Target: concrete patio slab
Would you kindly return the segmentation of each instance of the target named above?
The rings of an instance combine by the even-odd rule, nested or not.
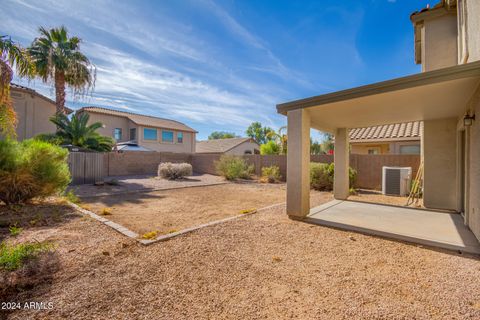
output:
[[[466,227],[460,214],[385,205],[347,201],[334,200],[318,207],[312,208],[309,215],[304,221],[315,224],[332,227],[395,239],[430,246],[476,254],[480,254],[480,244],[470,230]]]

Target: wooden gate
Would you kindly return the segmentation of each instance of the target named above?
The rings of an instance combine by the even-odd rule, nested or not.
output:
[[[69,153],[68,163],[72,179],[71,185],[89,184],[93,184],[96,182],[104,181],[103,180],[105,176],[104,167],[104,153],[92,153],[74,152]]]

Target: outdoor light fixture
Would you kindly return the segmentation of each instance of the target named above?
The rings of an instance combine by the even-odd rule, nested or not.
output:
[[[475,114],[471,115],[467,113],[464,117],[464,126],[470,126],[472,125],[474,120],[475,120]]]

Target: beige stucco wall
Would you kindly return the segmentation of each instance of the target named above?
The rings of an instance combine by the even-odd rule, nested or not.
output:
[[[457,49],[457,17],[455,13],[451,13],[438,17],[430,18],[425,20],[422,30],[422,71],[428,71],[456,65],[458,60]]]
[[[479,119],[480,111],[480,86],[476,93],[472,98],[471,102],[470,111],[471,114],[476,114],[477,118],[471,127],[467,128],[467,136],[469,140],[467,164],[468,168],[467,170],[468,176],[467,183],[468,193],[468,205],[467,222],[470,228],[480,241],[480,117]]]
[[[389,144],[387,143],[383,144],[367,143],[351,143],[351,153],[354,154],[368,154],[368,150],[371,149],[377,149],[379,150],[379,154],[388,154],[389,152]]]
[[[107,136],[114,138],[114,128],[122,128],[122,139],[117,142],[122,142],[129,141],[129,130],[131,125],[134,125],[128,118],[92,112],[86,112],[90,115],[89,124],[96,122],[100,122],[105,126],[96,131],[102,135]]]
[[[457,158],[456,150],[457,136],[457,118],[447,118],[449,119],[430,120],[424,121],[424,205],[429,208],[455,210],[457,207]]]
[[[475,61],[480,60],[480,5],[480,1],[476,0],[463,0],[466,4],[467,11],[466,22],[466,33],[468,52],[468,61],[466,62],[471,62]]]
[[[146,127],[140,126],[137,132],[138,138],[137,140],[139,145],[143,146],[152,150],[162,152],[190,153],[195,153],[195,133],[187,132],[183,132],[183,143],[176,142],[178,132],[173,130],[167,129],[163,129],[166,131],[174,131],[174,143],[161,141],[162,135],[162,128],[157,128],[157,141],[145,140],[143,136],[143,129]]]
[[[26,92],[22,90],[11,88],[11,93],[13,105],[17,114],[18,124],[16,129],[18,141],[34,137],[36,135],[42,133],[54,133],[56,129],[55,125],[48,119],[55,114],[56,109],[55,104],[48,100],[38,96]]]
[[[246,141],[248,142],[244,142],[237,146],[225,152],[226,154],[237,155],[244,155],[246,151],[250,151],[252,155],[253,154],[255,149],[259,151],[260,148],[258,144],[250,142]]]
[[[396,142],[384,143],[351,143],[351,154],[368,154],[368,149],[378,149],[380,154],[400,154],[400,147],[410,145],[416,145],[420,146],[420,141],[394,141]]]

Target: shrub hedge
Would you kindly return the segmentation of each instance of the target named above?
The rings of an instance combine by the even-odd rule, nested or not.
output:
[[[169,162],[165,163],[160,163],[160,164],[158,168],[158,176],[163,177],[161,178],[167,179],[174,180],[182,178],[186,176],[190,176],[193,174],[192,165],[187,163],[172,163]]]
[[[253,173],[254,169],[253,165],[248,165],[246,161],[242,158],[237,156],[227,155],[222,155],[220,159],[215,163],[217,172],[220,175],[224,177],[228,180],[243,179],[249,179]]]
[[[36,140],[26,140],[19,142],[7,139],[0,142],[0,200],[8,205],[22,203],[38,197],[42,198],[54,195],[63,192],[70,182],[70,175],[67,162],[68,150],[53,145],[49,143]]]
[[[320,163],[316,163],[312,162],[310,165],[310,180],[311,188],[321,191],[329,191],[333,190],[334,172],[334,164]],[[350,188],[354,188],[356,183],[357,172],[349,166],[349,180]]]

